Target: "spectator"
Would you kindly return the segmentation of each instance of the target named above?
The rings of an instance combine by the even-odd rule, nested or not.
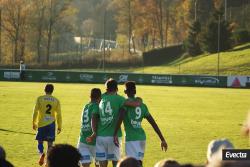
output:
[[[14,167],[11,163],[6,160],[6,153],[4,149],[0,146],[0,167]]]
[[[205,166],[197,165],[189,164],[185,164],[180,166],[181,167],[203,167]]]
[[[6,158],[6,154],[4,149],[2,149],[4,148],[0,146],[0,160],[5,159]]]
[[[227,139],[216,139],[218,140],[213,140],[209,143],[207,153],[207,164],[211,163],[213,161],[222,161],[222,149],[233,149],[234,147],[232,143]]]
[[[140,164],[135,158],[131,157],[127,157],[123,158],[118,162],[117,167],[141,167]]]
[[[180,167],[180,165],[177,161],[170,159],[167,159],[159,161],[157,164],[156,163],[154,167]]]
[[[250,165],[250,161],[214,161],[207,165],[207,167],[249,167]]]
[[[66,144],[58,144],[54,146],[53,146],[48,150],[47,159],[47,167],[80,167],[80,163],[79,162],[81,158],[81,156],[77,149],[74,147],[70,145]]]
[[[25,80],[25,72],[26,66],[23,61],[20,61],[20,78],[21,80]]]
[[[247,116],[247,118],[245,122],[242,127],[243,136],[244,135],[246,135],[244,136],[249,137],[250,133],[250,111]]]

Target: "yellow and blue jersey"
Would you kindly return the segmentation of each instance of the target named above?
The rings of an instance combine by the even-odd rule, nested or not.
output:
[[[58,128],[61,129],[62,125],[61,107],[60,104],[59,100],[51,95],[45,95],[37,98],[36,104],[33,111],[33,124],[34,124],[38,126],[38,128],[46,126],[56,121]]]

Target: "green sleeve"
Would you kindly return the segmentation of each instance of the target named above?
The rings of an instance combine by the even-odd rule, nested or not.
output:
[[[91,113],[96,115],[99,114],[99,106],[98,105],[94,105],[93,108],[93,112]]]
[[[144,104],[143,103],[144,116],[144,118],[148,117],[150,114],[146,105]]]
[[[123,96],[120,96],[120,108],[124,107],[124,104],[126,100]]]

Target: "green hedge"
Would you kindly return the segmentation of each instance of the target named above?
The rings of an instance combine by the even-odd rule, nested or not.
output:
[[[238,30],[233,33],[233,38],[235,46],[236,45],[243,44],[249,42],[250,42],[250,32],[245,29],[241,29],[239,30]]]
[[[154,65],[160,65],[165,63],[169,63],[181,57],[182,54],[184,53],[183,44],[179,44],[181,45],[176,45],[163,48],[157,49],[152,50],[148,52],[144,52],[143,55],[144,66],[145,65],[149,65],[147,66]]]

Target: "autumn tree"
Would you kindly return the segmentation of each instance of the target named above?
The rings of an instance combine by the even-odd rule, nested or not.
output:
[[[53,39],[53,36],[55,31],[55,27],[58,22],[62,21],[65,13],[67,14],[67,12],[65,12],[69,7],[71,0],[47,0],[46,4],[47,6],[46,12],[47,16],[47,20],[45,21],[45,25],[47,28],[47,38],[46,55],[46,64],[50,63],[49,62],[49,58],[51,50],[51,43]]]
[[[14,47],[13,52],[14,62],[17,62],[21,60],[24,60],[24,55],[26,42],[27,24],[27,16],[29,12],[30,6],[28,3],[30,1],[24,0],[15,0],[17,1],[9,0],[3,0],[1,1],[2,11],[2,26],[5,32],[10,43],[12,43],[13,49]]]

